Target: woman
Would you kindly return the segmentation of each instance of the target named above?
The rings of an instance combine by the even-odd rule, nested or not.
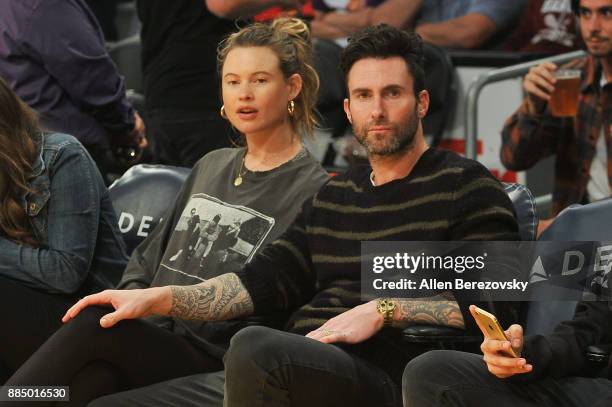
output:
[[[298,19],[280,19],[269,25],[258,24],[246,27],[223,42],[218,55],[224,105],[220,112],[244,137],[247,147],[214,151],[203,157],[194,168],[166,219],[134,252],[119,287],[125,289],[194,284],[242,266],[255,252],[284,231],[299,211],[303,201],[316,192],[327,179],[326,173],[302,146],[301,135],[311,135],[315,124],[314,109],[319,80],[311,64],[311,48],[308,28]],[[260,321],[226,321],[207,324],[170,318],[126,321],[106,330],[109,321],[100,318],[109,310],[89,308],[51,337],[9,381],[7,385],[43,383],[70,386],[71,405],[82,405],[98,396],[192,374],[222,370],[223,366],[221,359],[233,334],[243,327]],[[206,260],[204,268],[200,269],[201,256],[176,255],[182,250],[186,254],[193,243],[193,224],[189,223],[197,214],[202,229],[208,228],[207,221],[215,220],[220,234],[228,232],[232,224],[239,222],[240,230],[228,256],[211,247],[215,261]],[[276,315],[263,322],[269,325],[280,322],[283,316]]]
[[[0,323],[2,330],[0,337],[0,382],[4,382],[51,334],[61,326],[60,318],[77,297],[113,286],[118,282],[127,261],[123,242],[117,227],[117,219],[106,189],[95,165],[80,143],[71,136],[40,132],[34,112],[20,100],[0,77],[0,309]]]

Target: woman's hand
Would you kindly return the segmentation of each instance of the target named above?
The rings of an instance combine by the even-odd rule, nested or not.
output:
[[[145,289],[123,290],[108,290],[95,294],[87,296],[80,300],[68,310],[62,319],[64,323],[77,316],[84,308],[94,305],[111,305],[115,311],[103,316],[100,321],[100,325],[105,328],[111,327],[121,320],[142,318],[153,314],[162,315],[167,315],[170,311],[172,304],[172,298],[170,286],[166,287],[157,287]]]

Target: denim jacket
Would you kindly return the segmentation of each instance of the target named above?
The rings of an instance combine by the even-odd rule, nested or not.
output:
[[[22,204],[28,216],[34,233],[40,244],[37,248],[19,244],[0,235],[0,277],[10,278],[32,288],[50,293],[82,295],[115,286],[121,276],[127,262],[125,246],[118,228],[117,218],[107,190],[95,164],[81,144],[72,136],[55,133],[42,133],[35,136],[37,152],[32,171],[27,180],[31,191],[22,197]]]

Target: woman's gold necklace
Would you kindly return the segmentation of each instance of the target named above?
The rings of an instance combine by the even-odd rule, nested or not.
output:
[[[246,171],[242,172],[244,167],[244,164],[246,156],[246,151],[245,154],[242,159],[240,168],[236,177],[234,180],[233,184],[237,187],[241,185],[243,181],[243,180],[242,176],[246,174]]]

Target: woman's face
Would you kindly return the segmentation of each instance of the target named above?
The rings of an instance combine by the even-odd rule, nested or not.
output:
[[[286,80],[280,68],[278,56],[268,47],[237,47],[228,52],[222,71],[222,95],[226,113],[233,126],[245,135],[274,132],[283,126],[289,126],[289,120],[287,108],[289,101],[294,99],[301,89],[301,78],[297,73]]]

